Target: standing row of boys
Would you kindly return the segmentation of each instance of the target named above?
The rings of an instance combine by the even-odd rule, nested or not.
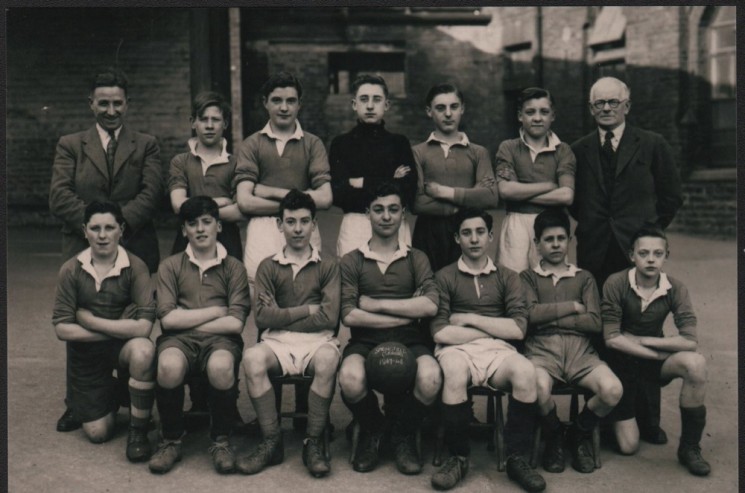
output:
[[[634,404],[646,381],[666,382],[682,376],[680,462],[696,475],[710,473],[698,446],[705,422],[705,360],[696,350],[696,321],[685,286],[661,271],[669,250],[663,230],[680,206],[679,181],[666,144],[658,135],[624,125],[630,102],[628,88],[618,79],[602,78],[591,89],[591,109],[601,131],[574,144],[578,156],[593,152],[591,168],[549,130],[555,114],[552,96],[540,87],[524,90],[519,100],[520,137],[500,144],[494,169],[485,148],[470,142],[458,126],[465,109],[463,94],[452,85],[433,86],[426,98],[426,110],[436,126],[428,140],[411,149],[407,138],[386,131],[382,121],[390,101],[382,78],[363,74],[352,85],[358,126],[333,140],[328,159],[322,141],[302,129],[297,119],[303,91],[298,79],[287,73],[275,74],[261,89],[270,122],[228,155],[224,136],[231,108],[218,93],[201,93],[193,101],[191,150],[172,159],[168,182],[171,203],[182,224],[172,255],[160,263],[152,220],[162,188],[156,139],[122,125],[127,106],[127,81],[119,71],[100,72],[92,83],[90,101],[97,123],[91,130],[62,137],[56,151],[49,208],[64,221],[63,253],[68,260],[60,271],[53,321],[59,338],[67,342],[67,411],[57,424],[61,431],[81,426],[94,443],[111,438],[118,404],[112,369],[128,384],[131,406],[127,456],[132,462],[148,460],[152,472],[167,473],[182,456],[184,381],[206,372],[214,467],[220,472],[254,473],[283,460],[282,438],[269,374],[312,374],[303,462],[315,477],[331,470],[320,444],[338,374],[342,399],[362,428],[353,468],[361,473],[376,468],[384,416],[365,378],[365,357],[378,344],[392,340],[405,344],[417,359],[415,388],[400,402],[390,430],[397,466],[405,475],[422,471],[414,440],[416,429],[442,392],[441,416],[451,457],[431,478],[435,489],[452,489],[468,472],[469,385],[510,390],[511,398],[506,434],[508,476],[530,492],[545,489],[544,479],[528,465],[528,445],[538,419],[547,442],[543,465],[549,473],[564,470],[563,440],[550,389],[555,381],[580,385],[594,392],[569,432],[573,468],[586,473],[594,469],[587,436],[610,411],[620,452],[635,453],[639,440]],[[236,458],[228,440],[237,396],[237,373],[241,362],[263,438],[257,449]],[[339,258],[321,254],[316,212],[333,204],[345,211],[336,247]],[[506,201],[508,214],[500,232],[498,265],[487,256],[493,220],[483,209],[496,207],[499,195]],[[579,219],[578,250],[593,268],[588,272],[566,262],[569,222],[564,205]],[[241,335],[250,307],[250,291],[261,342],[244,350]],[[155,399],[162,426],[158,448],[153,454],[146,431]],[[628,202],[624,172],[630,172],[640,203],[618,205],[617,193]],[[588,336],[603,332],[609,367],[596,354]],[[351,329],[350,342],[341,354],[336,336],[339,320]],[[661,325],[671,311],[680,335],[665,338]],[[628,171],[625,141],[630,140],[641,162]],[[419,213],[412,236],[404,217],[407,206]],[[157,269],[157,307],[149,288],[149,273]],[[163,332],[154,346],[149,338],[156,315]],[[585,253],[594,241],[608,246],[598,256]],[[236,223],[248,220],[245,250]],[[524,356],[507,342],[526,339]],[[602,320],[598,289],[591,271],[603,283]],[[420,320],[431,318],[430,330],[420,330]],[[605,194],[579,193],[599,185]]]

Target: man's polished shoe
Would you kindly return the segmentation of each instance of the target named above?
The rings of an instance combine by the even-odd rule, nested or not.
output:
[[[458,482],[464,479],[469,469],[469,458],[462,456],[451,456],[433,475],[431,479],[432,487],[437,490],[449,490],[456,486]]]
[[[365,431],[361,431],[355,457],[352,463],[353,469],[358,472],[368,472],[373,470],[378,465],[380,442],[381,437],[379,433],[373,433]]]
[[[711,468],[708,462],[704,460],[701,454],[701,449],[699,445],[684,445],[682,443],[677,452],[679,462],[687,468],[691,474],[699,476],[706,476],[710,473]]]
[[[130,462],[141,462],[149,459],[152,451],[150,442],[147,436],[147,428],[139,428],[130,426],[126,449],[126,456]]]
[[[392,441],[395,446],[395,460],[397,468],[402,474],[411,475],[419,474],[422,470],[422,465],[416,449],[415,439],[415,435],[408,435],[401,437],[395,437]]]
[[[237,459],[236,464],[238,471],[244,474],[256,474],[268,466],[280,464],[284,458],[284,452],[282,435],[280,433],[276,435],[264,438],[255,450],[247,455],[242,456]]]
[[[302,457],[303,459],[303,463],[311,474],[316,478],[324,476],[330,472],[330,465],[325,456],[318,438],[307,437],[304,441]]]
[[[640,430],[640,438],[645,441],[652,444],[659,445],[663,445],[668,443],[668,438],[665,431],[659,426]]]
[[[542,491],[546,488],[546,483],[541,475],[532,469],[525,457],[518,455],[512,455],[507,460],[506,467],[506,471],[509,478],[517,483],[526,491],[533,493],[537,493]]]
[[[68,432],[76,430],[82,428],[82,423],[74,417],[72,410],[68,407],[63,414],[58,420],[56,426],[56,430],[59,432]]]

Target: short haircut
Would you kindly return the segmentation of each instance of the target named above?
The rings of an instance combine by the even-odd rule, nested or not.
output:
[[[298,95],[298,99],[301,99],[303,94],[303,90],[301,82],[293,74],[286,71],[280,71],[269,78],[262,86],[260,91],[264,98],[266,98],[277,88],[292,87],[296,89]]]
[[[665,240],[666,249],[668,246],[668,240],[664,230],[654,223],[646,223],[641,226],[631,238],[630,245],[630,250],[633,251],[635,247],[637,240],[643,237],[651,237],[660,238]]]
[[[368,207],[376,200],[379,198],[388,196],[393,195],[397,195],[401,202],[402,206],[404,206],[404,201],[402,193],[400,187],[395,183],[388,181],[383,181],[376,186],[372,191],[368,193]]]
[[[550,102],[552,109],[554,109],[555,105],[554,98],[548,90],[542,88],[536,87],[530,87],[523,90],[519,95],[517,101],[517,106],[519,111],[522,111],[523,106],[525,102],[530,100],[535,99],[547,98]]]
[[[182,224],[196,219],[201,216],[207,214],[219,220],[219,208],[216,202],[210,197],[201,195],[192,197],[183,202],[179,211],[179,218]]]
[[[469,207],[460,210],[453,216],[451,224],[452,229],[455,234],[459,234],[460,228],[461,226],[466,220],[474,218],[479,218],[483,219],[489,232],[492,232],[493,224],[493,219],[490,213],[483,209],[477,208]]]
[[[119,225],[124,225],[125,221],[121,208],[116,202],[108,201],[102,201],[94,200],[85,207],[84,214],[84,220],[83,224],[87,224],[94,214],[104,214],[108,213],[112,214]]]
[[[128,80],[124,72],[114,67],[105,67],[100,69],[92,76],[90,84],[90,91],[91,95],[97,87],[120,87],[124,92],[126,97],[128,92]]]
[[[224,121],[229,122],[231,117],[231,107],[222,94],[212,91],[203,91],[196,95],[192,103],[191,118],[196,119],[202,116],[208,107],[215,106],[221,111]]]
[[[614,84],[620,87],[622,93],[622,97],[626,99],[630,99],[631,95],[629,87],[622,81],[614,77],[601,77],[591,86],[590,93],[590,102],[594,101],[593,95],[598,85],[608,83]]]
[[[350,87],[351,93],[356,97],[357,92],[362,85],[367,84],[380,85],[383,89],[384,93],[387,99],[389,92],[386,82],[383,77],[377,75],[367,74],[359,74],[352,83]]]
[[[464,94],[453,84],[444,83],[446,84],[441,84],[431,87],[426,96],[425,101],[426,106],[430,107],[432,102],[437,95],[444,94],[455,93],[457,97],[458,97],[462,104],[465,104]]]
[[[559,227],[563,228],[568,236],[570,235],[570,221],[568,216],[562,210],[550,208],[544,210],[536,216],[533,227],[536,240],[540,240],[543,233],[546,229],[554,227]]]
[[[293,188],[287,193],[279,203],[279,218],[284,219],[284,211],[288,210],[292,211],[302,209],[307,209],[310,211],[312,219],[316,217],[316,205],[313,199],[309,194]]]

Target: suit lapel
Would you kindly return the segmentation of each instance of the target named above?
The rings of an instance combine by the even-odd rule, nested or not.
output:
[[[640,146],[640,138],[633,128],[634,127],[627,126],[623,134],[618,147],[617,163],[615,177],[619,176],[627,165],[630,163],[636,154]]]
[[[590,168],[595,175],[598,182],[603,193],[606,194],[605,182],[602,167],[600,160],[599,132],[596,130],[589,135],[584,146],[588,164]]]
[[[118,139],[113,171],[115,177],[124,163],[134,151],[136,147],[135,143],[134,134],[128,130],[128,126],[123,125]]]
[[[83,151],[94,165],[104,177],[108,177],[108,171],[105,153],[96,127],[95,125],[85,133],[83,137]]]

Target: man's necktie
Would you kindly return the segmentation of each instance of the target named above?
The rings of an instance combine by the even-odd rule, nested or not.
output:
[[[117,142],[115,136],[115,131],[109,131],[110,140],[109,141],[106,150],[106,157],[108,170],[110,178],[113,178],[114,166],[114,160],[117,146]]]
[[[615,152],[612,145],[612,140],[614,136],[613,131],[607,131],[604,138],[604,142],[602,148],[604,154],[612,160]]]
[[[603,165],[603,172],[607,191],[610,193],[615,177],[615,162],[614,158],[615,152],[612,145],[613,133],[612,131],[607,131],[605,135],[603,144],[601,150]]]

